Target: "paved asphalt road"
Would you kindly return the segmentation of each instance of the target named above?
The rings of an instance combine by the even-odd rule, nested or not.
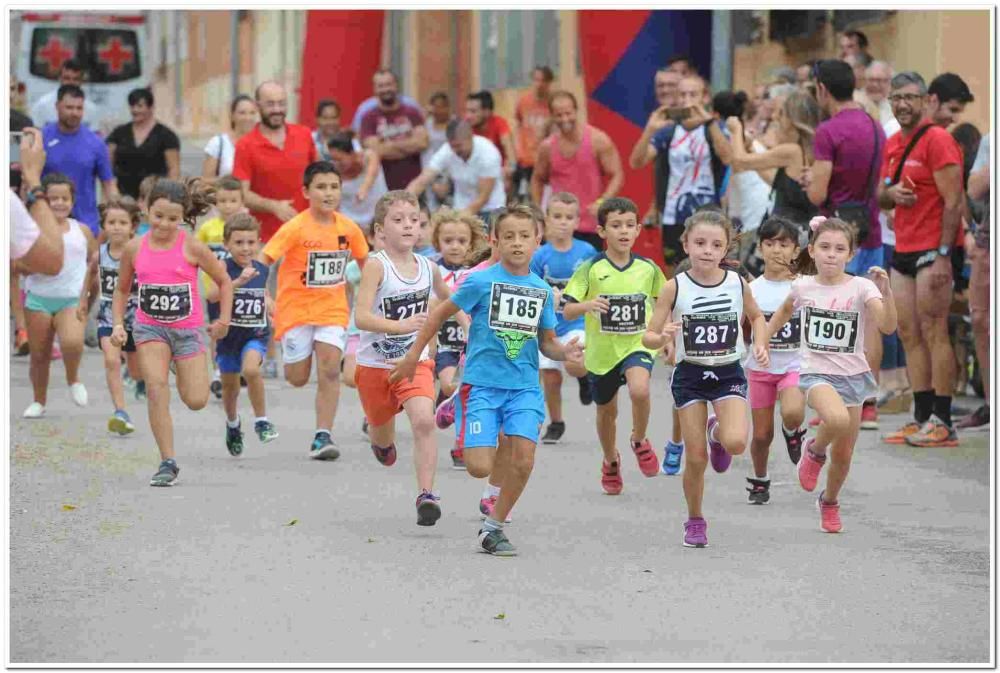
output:
[[[92,405],[80,410],[70,402],[59,362],[54,364],[48,417],[31,422],[19,417],[30,400],[26,358],[11,358],[10,662],[33,662],[272,662],[467,662],[475,665],[514,662],[810,662],[988,662],[990,658],[989,454],[987,434],[970,435],[962,448],[923,450],[879,445],[874,433],[864,432],[842,500],[843,534],[823,534],[812,496],[800,490],[782,446],[772,455],[772,504],[753,508],[744,501],[748,457],[737,458],[728,474],[708,474],[705,506],[710,546],[700,551],[681,546],[685,510],[679,477],[643,478],[631,458],[624,463],[625,493],[613,498],[601,493],[593,410],[575,402],[575,383],[567,384],[569,428],[562,444],[539,449],[535,472],[507,530],[522,555],[506,560],[475,552],[481,482],[450,468],[449,433],[441,432],[438,483],[445,515],[433,529],[416,527],[409,429],[402,423],[399,461],[392,469],[378,465],[359,431],[361,412],[355,393],[345,389],[335,432],[344,454],[336,463],[316,463],[305,456],[312,429],[312,388],[294,389],[279,381],[267,382],[270,411],[282,438],[264,447],[250,436],[244,458],[232,459],[224,449],[222,405],[214,401],[197,414],[172,401],[179,446],[180,484],[157,490],[146,485],[159,462],[143,408],[129,405],[139,430],[128,439],[110,438],[105,431],[109,402],[98,352],[88,349],[82,369]],[[651,436],[659,447],[668,433],[669,399],[663,369],[655,370]]]

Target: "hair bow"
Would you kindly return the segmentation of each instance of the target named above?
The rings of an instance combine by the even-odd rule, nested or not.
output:
[[[810,219],[809,226],[812,232],[814,232],[818,229],[820,225],[827,221],[827,218],[824,216],[817,216]]]

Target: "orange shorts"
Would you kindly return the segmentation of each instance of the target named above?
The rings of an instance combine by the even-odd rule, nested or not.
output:
[[[392,370],[366,366],[358,364],[355,371],[355,381],[364,412],[370,425],[379,426],[389,422],[402,410],[404,402],[414,397],[427,397],[433,401],[436,396],[433,373],[433,360],[424,360],[417,364],[413,380],[404,379],[394,383],[387,381]]]

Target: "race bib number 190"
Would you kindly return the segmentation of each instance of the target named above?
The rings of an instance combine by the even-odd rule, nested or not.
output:
[[[493,330],[508,330],[534,335],[537,331],[548,290],[503,283],[493,282],[491,292],[491,301],[488,326]]]
[[[804,307],[805,330],[804,335],[807,348],[811,351],[833,353],[854,353],[857,339],[859,314],[855,311],[841,311],[812,307]]]
[[[308,257],[305,283],[307,287],[330,287],[338,285],[344,282],[345,272],[350,256],[350,250],[342,250],[340,251],[309,251]]]

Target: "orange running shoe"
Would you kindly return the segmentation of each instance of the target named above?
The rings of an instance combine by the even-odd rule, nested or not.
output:
[[[910,421],[897,431],[884,436],[883,437],[883,442],[889,444],[905,444],[907,437],[920,431],[921,427],[916,421]]]
[[[27,331],[23,329],[17,329],[15,336],[15,354],[18,356],[23,356],[28,355],[30,347],[29,345]]]
[[[955,429],[945,424],[934,415],[928,421],[919,431],[904,438],[907,444],[918,447],[958,447],[958,438]]]

